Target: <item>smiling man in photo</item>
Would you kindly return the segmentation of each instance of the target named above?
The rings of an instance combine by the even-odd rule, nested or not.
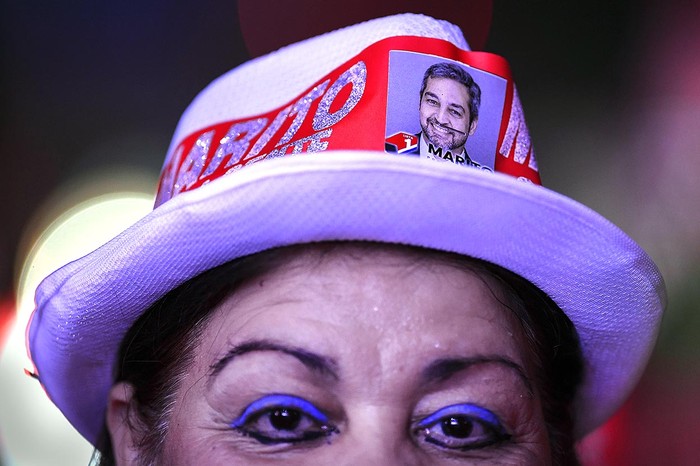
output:
[[[419,116],[421,128],[419,151],[422,157],[452,161],[453,163],[474,165],[466,152],[465,145],[468,137],[476,132],[481,95],[481,90],[469,73],[457,65],[445,61],[430,66],[424,74],[420,94]]]

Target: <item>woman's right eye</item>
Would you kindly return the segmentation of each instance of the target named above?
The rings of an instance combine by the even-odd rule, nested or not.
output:
[[[290,395],[280,394],[263,396],[246,407],[241,415],[231,423],[231,427],[246,436],[253,438],[263,444],[273,444],[296,443],[316,440],[323,437],[327,437],[338,432],[337,428],[331,425],[327,416],[311,403],[301,398]]]

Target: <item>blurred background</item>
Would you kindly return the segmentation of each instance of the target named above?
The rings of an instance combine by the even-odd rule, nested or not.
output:
[[[53,268],[91,250],[150,210],[158,172],[179,116],[199,90],[222,73],[248,59],[235,1],[204,0],[117,2],[2,0],[0,16],[0,305],[0,465],[88,464],[92,449],[70,430],[43,394],[38,383],[25,375],[24,330],[36,282]],[[505,56],[511,64],[535,147],[544,184],[588,205],[623,228],[648,251],[660,267],[669,285],[669,305],[653,360],[634,394],[617,416],[583,442],[581,452],[585,465],[697,465],[700,461],[696,446],[700,431],[700,214],[700,2],[675,0],[557,2],[551,1],[517,2],[481,2],[492,25],[483,49]],[[274,34],[268,17],[262,16],[254,28]],[[294,6],[294,1],[278,2],[281,10]]]

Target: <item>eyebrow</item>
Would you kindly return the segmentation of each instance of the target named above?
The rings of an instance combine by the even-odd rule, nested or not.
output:
[[[332,358],[314,353],[302,348],[294,347],[270,340],[250,340],[234,346],[228,350],[226,354],[213,363],[210,367],[210,377],[215,377],[230,363],[237,357],[254,352],[263,352],[272,351],[292,356],[313,372],[317,372],[326,377],[338,380],[337,362]]]
[[[435,360],[423,370],[421,378],[424,383],[438,382],[442,382],[452,377],[457,373],[474,366],[488,364],[497,364],[505,367],[515,372],[524,384],[530,395],[534,394],[532,383],[522,367],[511,359],[497,355],[486,355],[484,356],[448,358]]]
[[[424,91],[424,96],[428,96],[434,98],[434,99],[439,101],[440,100],[438,96],[435,94],[429,91]]]

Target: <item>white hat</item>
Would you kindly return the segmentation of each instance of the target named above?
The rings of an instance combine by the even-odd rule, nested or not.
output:
[[[37,289],[36,308],[28,332],[30,351],[39,379],[53,401],[86,438],[94,443],[102,427],[117,351],[126,331],[148,306],[178,285],[211,268],[240,257],[278,246],[328,240],[366,240],[413,245],[453,252],[489,261],[519,274],[548,294],[576,325],[585,361],[585,379],[577,395],[576,433],[581,436],[602,423],[620,406],[642,374],[654,343],[665,303],[665,289],[658,269],[638,245],[614,225],[581,204],[538,185],[539,176],[522,111],[506,62],[493,54],[470,52],[458,27],[425,16],[405,14],[373,20],[300,42],[242,65],[217,79],[196,98],[178,124],[163,170],[155,210],[96,251],[52,273]],[[435,63],[450,63],[468,72],[481,90],[478,127],[461,155],[442,150],[420,154],[419,91],[425,70]]]

